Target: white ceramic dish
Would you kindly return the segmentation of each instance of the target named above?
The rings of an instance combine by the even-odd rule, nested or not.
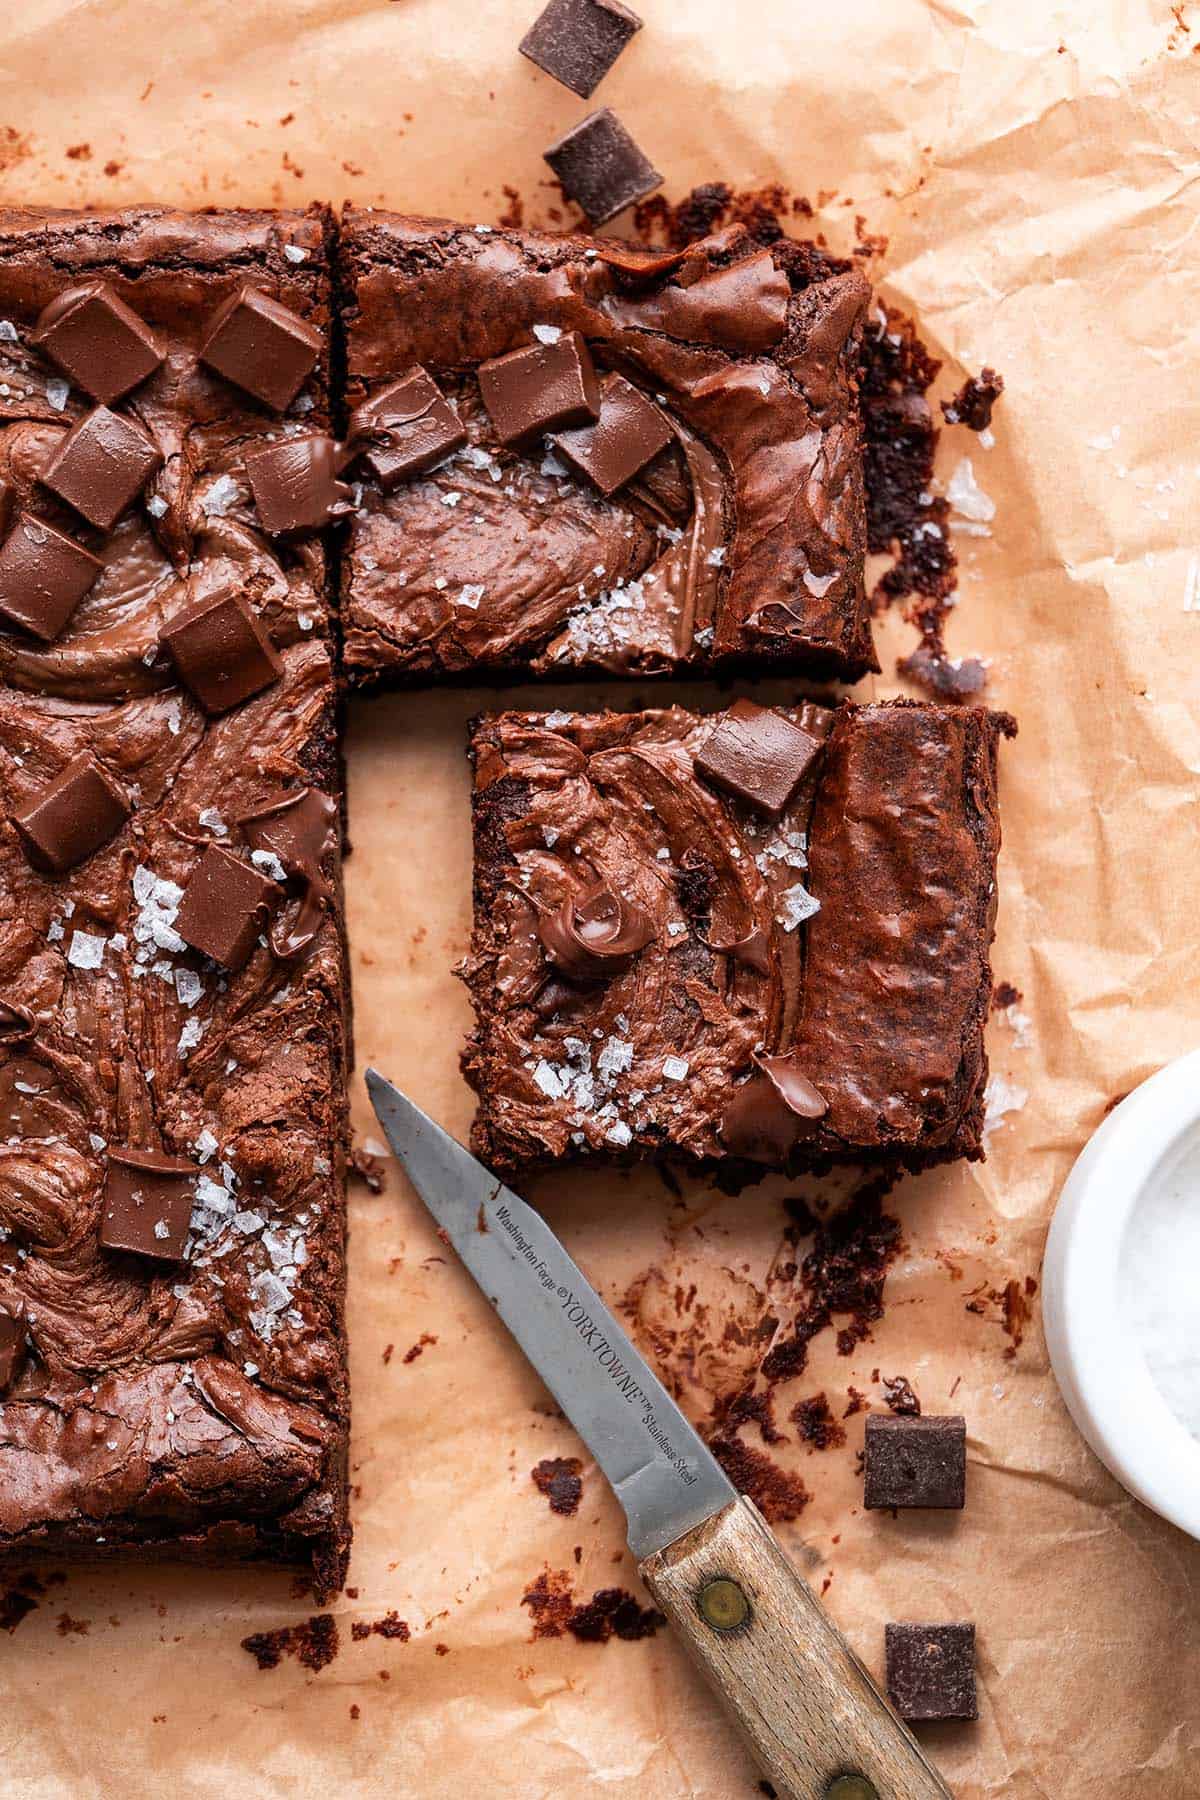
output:
[[[1119,1104],[1090,1139],[1065,1182],[1050,1229],[1043,1268],[1043,1317],[1054,1373],[1075,1422],[1097,1455],[1133,1495],[1183,1530],[1200,1540],[1200,1219],[1200,1050],[1167,1065]],[[1168,1356],[1157,1345],[1158,1325],[1168,1313],[1176,1323],[1171,1338],[1179,1352]]]

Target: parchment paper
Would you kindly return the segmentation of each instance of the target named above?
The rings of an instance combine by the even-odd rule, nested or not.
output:
[[[1196,113],[1200,8],[1134,0],[851,0],[820,8],[783,0],[638,0],[647,25],[602,89],[680,194],[703,179],[805,192],[836,247],[851,242],[855,213],[889,238],[887,293],[916,314],[952,385],[987,360],[1007,377],[991,451],[960,430],[943,440],[943,480],[965,454],[997,509],[991,537],[962,538],[963,583],[949,647],[991,658],[990,699],[1020,714],[1021,738],[1003,753],[1004,852],[996,975],[1022,990],[1027,1032],[998,1017],[990,1033],[994,1071],[1029,1097],[994,1130],[990,1162],[906,1183],[893,1198],[906,1235],[873,1339],[842,1359],[826,1332],[786,1403],[824,1387],[839,1413],[851,1382],[882,1404],[872,1371],[909,1376],[928,1411],[962,1409],[969,1424],[969,1503],[963,1515],[864,1516],[853,1466],[863,1418],[839,1450],[775,1453],[812,1488],[811,1506],[781,1534],[865,1659],[879,1671],[887,1618],[974,1618],[980,1633],[981,1721],[926,1734],[958,1795],[1176,1800],[1200,1790],[1198,1547],[1128,1499],[1082,1446],[1056,1396],[1035,1318],[1014,1357],[993,1305],[968,1313],[970,1291],[1037,1276],[1049,1209],[1074,1154],[1112,1100],[1200,1037],[1195,941],[1200,389]],[[754,1794],[756,1778],[667,1635],[636,1643],[533,1642],[521,1596],[543,1567],[569,1571],[578,1597],[633,1578],[615,1505],[591,1468],[577,1518],[554,1518],[528,1476],[535,1461],[579,1448],[465,1276],[451,1264],[394,1168],[380,1199],[355,1190],[351,1255],[357,1597],[337,1603],[342,1653],[315,1678],[292,1661],[260,1674],[238,1640],[310,1613],[283,1577],[250,1573],[72,1575],[1,1646],[0,1787],[27,1796],[287,1795],[725,1797]],[[9,202],[277,203],[341,197],[495,221],[516,188],[532,221],[553,204],[539,150],[586,109],[515,55],[537,0],[25,0],[0,22],[0,194]],[[348,741],[353,854],[347,874],[359,1062],[376,1061],[460,1135],[472,1109],[455,1064],[469,1009],[449,970],[468,938],[469,868],[464,723],[487,697],[461,693],[354,705]],[[697,1283],[716,1321],[757,1320],[784,1222],[778,1185],[729,1200],[691,1189],[681,1206],[650,1176],[564,1181],[537,1196],[600,1287],[617,1298],[637,1279],[668,1320],[673,1283]],[[728,1346],[674,1372],[697,1417],[731,1356]],[[351,1642],[350,1625],[396,1608],[413,1639]],[[912,633],[888,620],[882,693]],[[359,1088],[359,1129],[376,1136]]]

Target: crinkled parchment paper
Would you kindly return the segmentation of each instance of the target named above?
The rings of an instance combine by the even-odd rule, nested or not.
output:
[[[854,0],[814,7],[787,0],[638,0],[647,24],[602,90],[667,174],[670,194],[714,177],[806,193],[835,247],[851,243],[855,213],[890,240],[885,282],[947,364],[941,392],[987,361],[1007,377],[991,450],[960,429],[942,438],[942,481],[965,455],[996,506],[991,535],[962,537],[963,579],[949,649],[990,658],[990,698],[1020,715],[1021,737],[1003,752],[1004,855],[996,970],[1024,999],[990,1028],[992,1065],[1012,1106],[992,1134],[990,1162],[905,1183],[890,1200],[906,1236],[873,1338],[842,1358],[827,1331],[779,1411],[823,1387],[838,1414],[853,1383],[881,1405],[880,1375],[906,1374],[929,1411],[963,1410],[969,1430],[969,1502],[963,1515],[864,1516],[853,1468],[862,1415],[841,1448],[771,1453],[802,1474],[813,1500],[781,1534],[863,1656],[878,1671],[887,1618],[974,1618],[980,1631],[981,1721],[926,1734],[959,1796],[1179,1800],[1200,1790],[1198,1547],[1128,1499],[1085,1450],[1055,1394],[1035,1316],[1016,1350],[986,1292],[1037,1276],[1049,1210],[1074,1153],[1114,1099],[1199,1038],[1196,957],[1200,441],[1197,97],[1200,7],[1134,0]],[[238,1641],[311,1612],[279,1575],[244,1573],[71,1574],[1,1645],[0,1788],[24,1796],[244,1795],[543,1796],[569,1791],[660,1800],[753,1796],[757,1780],[666,1633],[644,1642],[532,1641],[523,1594],[542,1569],[567,1570],[578,1597],[634,1580],[615,1504],[590,1466],[578,1515],[555,1518],[529,1478],[535,1462],[579,1448],[465,1276],[451,1264],[392,1164],[382,1197],[355,1190],[351,1264],[357,1598],[337,1602],[341,1654],[316,1677],[291,1660],[260,1674]],[[343,197],[494,222],[515,187],[534,221],[553,203],[539,149],[586,109],[515,55],[535,0],[24,0],[0,20],[0,195],[9,202],[288,203]],[[374,1060],[460,1134],[471,1112],[455,1061],[469,1009],[449,970],[468,940],[469,858],[464,722],[487,698],[456,692],[351,707],[349,911],[360,1065]],[[698,1416],[761,1314],[784,1223],[779,1187],[675,1201],[656,1178],[570,1178],[537,1196],[600,1287],[674,1329],[674,1287],[696,1283],[720,1347],[667,1364]],[[350,1625],[395,1609],[413,1637],[351,1641]],[[889,619],[882,693],[913,634]],[[375,1134],[359,1089],[359,1128]]]

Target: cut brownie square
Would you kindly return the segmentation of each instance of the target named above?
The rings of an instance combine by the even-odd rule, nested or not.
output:
[[[354,684],[544,674],[704,672],[743,664],[853,679],[875,666],[863,580],[865,525],[861,428],[855,387],[858,348],[870,287],[858,272],[833,273],[795,244],[759,247],[738,227],[676,253],[646,254],[614,241],[466,226],[347,208],[338,247],[350,404],[365,431],[376,397],[402,382],[419,383],[469,438],[431,468],[404,455],[414,420],[397,428],[394,460],[375,416],[374,450],[362,442],[362,504],[350,527],[341,594],[345,668]],[[480,366],[514,354],[562,344],[577,333],[604,384],[605,416],[569,462],[546,434],[512,449],[480,397]],[[535,420],[551,411],[527,357],[522,413]],[[377,471],[393,459],[408,477],[381,487]],[[661,421],[670,441],[653,442]]]
[[[473,1143],[482,1159],[505,1171],[577,1160],[680,1158],[745,1179],[766,1166],[795,1170],[841,1159],[912,1168],[980,1152],[998,829],[995,793],[996,741],[1012,725],[1005,715],[900,701],[782,709],[773,730],[735,708],[740,744],[758,743],[758,773],[742,795],[718,781],[726,719],[672,709],[635,714],[507,713],[483,719],[474,732],[475,914],[472,953],[464,968],[477,1018],[463,1066],[480,1099]]]
[[[260,1559],[302,1567],[324,1593],[340,1585],[349,1545],[346,1470],[348,1411],[344,1324],[346,981],[341,929],[335,681],[325,552],[319,538],[280,548],[266,538],[244,469],[246,452],[296,432],[330,427],[326,378],[330,291],[325,212],[188,214],[142,207],[116,214],[0,213],[0,466],[23,511],[78,538],[103,567],[51,646],[20,630],[0,630],[0,1111],[0,1314],[23,1321],[19,1356],[0,1355],[0,1560],[137,1558]],[[248,284],[316,354],[316,367],[283,418],[196,359],[216,313]],[[153,450],[104,509],[38,483],[76,423],[93,415],[96,392]],[[207,854],[272,900],[239,937],[236,973],[209,960],[177,930],[182,900]],[[164,642],[164,624],[185,611],[211,621],[191,663],[194,695]],[[73,321],[50,363],[35,340],[47,314]],[[313,828],[264,839],[262,823],[291,809]],[[209,715],[215,669],[228,679]]]

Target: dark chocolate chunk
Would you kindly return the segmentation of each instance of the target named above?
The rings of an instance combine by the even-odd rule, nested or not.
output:
[[[110,1150],[101,1216],[100,1243],[110,1249],[132,1252],[164,1262],[179,1262],[183,1257],[189,1229],[198,1167],[192,1162],[151,1151]]]
[[[821,748],[821,740],[773,709],[762,707],[744,698],[736,701],[693,758],[696,771],[714,785],[755,806],[771,817],[778,817]]]
[[[886,1682],[890,1698],[901,1717],[909,1721],[972,1720],[978,1717],[975,1674],[975,1628],[972,1622],[940,1624],[888,1623],[885,1627]]]
[[[234,973],[245,965],[281,897],[280,886],[249,863],[217,844],[209,844],[186,885],[174,927],[187,943]]]
[[[101,405],[79,421],[63,440],[41,477],[44,484],[100,530],[108,530],[163,463],[162,453],[140,424]]]
[[[618,0],[550,0],[518,47],[522,54],[579,96],[589,98],[636,31],[641,28],[642,20]]]
[[[29,341],[46,354],[68,377],[99,403],[112,404],[148,378],[164,361],[165,351],[144,321],[125,304],[107,282],[96,280],[68,288],[43,308]]]
[[[44,642],[51,642],[60,634],[80,601],[95,583],[104,565],[73,539],[34,515],[23,511],[0,549],[0,617],[21,627]]]
[[[566,427],[594,422],[600,414],[600,388],[586,341],[579,333],[550,327],[553,337],[481,364],[477,372],[482,397],[501,442],[510,447],[525,444],[542,434]]]
[[[324,343],[321,333],[271,296],[247,284],[230,297],[216,312],[199,357],[208,367],[280,413],[290,405],[321,355]]]
[[[26,1321],[23,1309],[19,1307],[10,1310],[4,1306],[0,1306],[0,1394],[6,1392],[18,1378],[24,1365],[26,1353]]]
[[[221,714],[279,680],[283,666],[271,639],[240,594],[227,590],[191,604],[175,614],[161,632],[161,641],[171,654],[179,676],[209,714]]]
[[[403,481],[427,470],[467,443],[467,435],[457,414],[426,371],[419,366],[360,405],[350,415],[347,444],[357,450],[386,493]]]
[[[962,1509],[965,1499],[965,1420],[962,1416],[890,1417],[872,1414],[866,1420],[864,1467],[864,1505],[870,1509],[907,1508]]]
[[[538,934],[550,960],[571,979],[581,983],[605,980],[627,971],[635,957],[655,936],[654,926],[641,907],[601,886],[579,899],[569,898],[553,912],[541,915],[538,924]]]
[[[333,905],[335,896],[322,866],[337,844],[337,805],[331,796],[318,789],[308,787],[284,796],[238,821],[251,848],[274,855],[289,877],[303,886],[299,909],[284,932],[273,926],[270,939],[273,953],[283,961],[303,954],[314,941],[325,910]]]
[[[610,496],[642,470],[656,456],[671,443],[674,435],[665,413],[622,376],[613,373],[602,380],[600,415],[594,424],[556,434],[552,441],[565,459],[594,483],[605,496]]]
[[[86,752],[75,757],[56,777],[12,817],[31,859],[37,866],[59,874],[85,860],[117,833],[131,812],[130,800],[121,785]]]
[[[269,535],[281,537],[317,531],[349,510],[350,488],[337,479],[339,450],[331,436],[308,433],[284,439],[246,455],[245,467],[262,525]]]
[[[610,109],[604,108],[591,113],[543,153],[568,198],[578,204],[593,224],[600,226],[659,187],[663,180]]]

